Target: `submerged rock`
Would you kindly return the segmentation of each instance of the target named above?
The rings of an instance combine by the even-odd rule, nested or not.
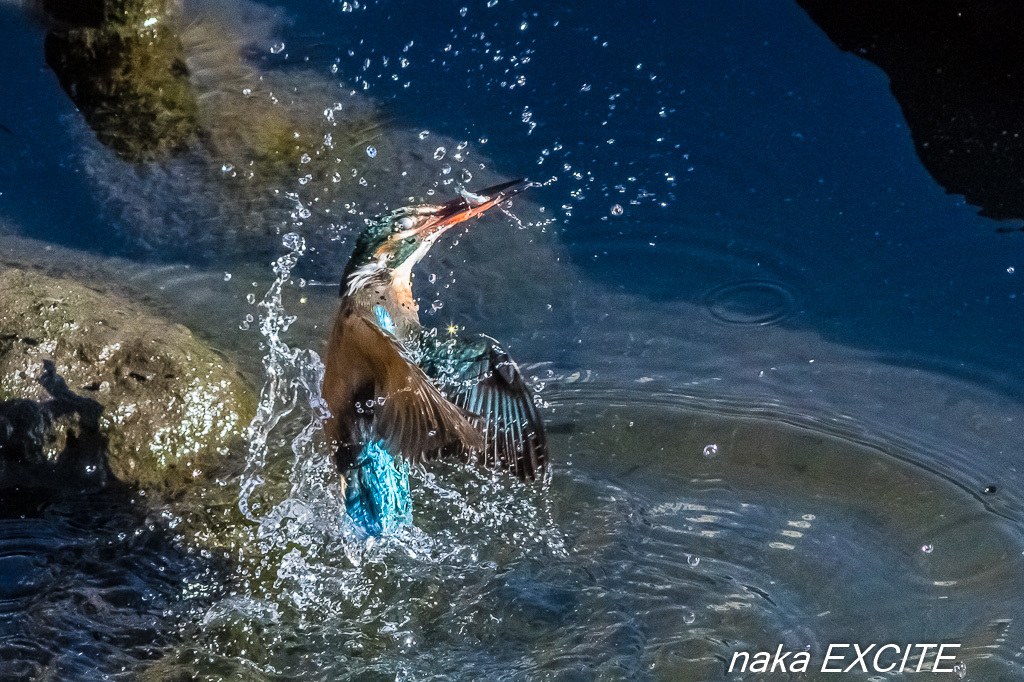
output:
[[[45,41],[45,61],[52,68],[64,90],[75,103],[99,139],[123,158],[132,161],[164,158],[173,152],[185,149],[199,135],[198,104],[189,82],[180,39],[175,26],[174,5],[170,0],[88,0],[72,2],[45,0],[40,7],[52,22]]]
[[[79,407],[95,402],[93,410],[85,409],[74,432],[76,438],[89,433],[108,440],[110,474],[130,486],[168,499],[190,488],[197,479],[208,480],[234,459],[228,456],[244,447],[243,432],[255,412],[255,397],[248,385],[228,361],[193,336],[187,328],[152,316],[120,298],[68,281],[14,268],[0,269],[0,397],[17,418],[9,430],[13,434],[18,428],[45,429],[52,415],[70,413],[59,405],[77,394]],[[63,393],[54,379],[45,389],[40,377],[59,376],[67,385]],[[2,459],[16,461],[13,443],[9,438]],[[98,429],[87,426],[90,419],[98,423]],[[47,436],[41,441],[54,447]]]

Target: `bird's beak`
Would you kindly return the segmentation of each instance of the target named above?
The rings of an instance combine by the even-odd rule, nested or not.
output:
[[[431,222],[431,227],[438,228],[447,228],[479,215],[492,207],[502,203],[531,185],[524,178],[500,184],[484,189],[477,193],[471,193],[463,191],[461,196],[437,207],[432,211],[435,220]]]

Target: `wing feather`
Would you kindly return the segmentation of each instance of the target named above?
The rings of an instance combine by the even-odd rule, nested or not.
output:
[[[422,366],[427,375],[443,386],[452,402],[478,418],[483,436],[483,449],[480,461],[486,467],[507,470],[524,480],[534,480],[548,469],[548,454],[542,420],[533,401],[533,396],[515,364],[501,346],[489,337],[481,336],[478,340],[452,339],[440,342],[425,338]]]
[[[382,440],[387,451],[398,454],[415,463],[434,458],[441,452],[455,452],[464,456],[483,447],[481,436],[465,410],[446,399],[418,366],[411,361],[405,348],[390,334],[380,329],[373,320],[350,308],[341,311],[335,324],[326,362],[323,395],[332,414],[326,425],[328,436],[349,450],[356,449],[364,442]],[[338,466],[344,468],[352,464],[339,446]]]

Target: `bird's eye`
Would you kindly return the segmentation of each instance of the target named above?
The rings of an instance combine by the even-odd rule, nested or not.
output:
[[[402,229],[411,229],[414,225],[414,220],[410,217],[402,217],[398,222]]]

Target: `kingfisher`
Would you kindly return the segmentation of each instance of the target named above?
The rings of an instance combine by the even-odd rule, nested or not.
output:
[[[342,278],[339,307],[326,352],[322,394],[330,413],[324,427],[344,489],[347,514],[369,535],[390,535],[413,523],[408,468],[443,456],[501,471],[531,482],[548,474],[548,454],[543,424],[532,395],[516,364],[498,342],[487,336],[463,337],[454,326],[447,334],[423,329],[411,285],[412,269],[447,230],[503,203],[530,185],[522,178],[473,193],[460,189],[460,196],[443,204],[407,206],[369,221],[358,239]]]

